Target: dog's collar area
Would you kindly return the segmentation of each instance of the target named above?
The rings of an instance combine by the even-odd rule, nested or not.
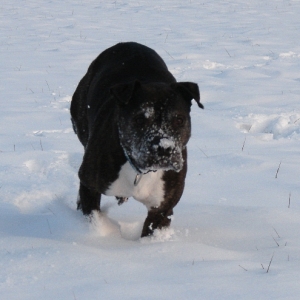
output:
[[[143,173],[139,168],[135,166],[132,160],[125,149],[124,150],[124,146],[123,148],[122,146],[124,154],[126,158],[130,165],[137,174],[136,175],[134,182],[134,186],[137,186],[139,183],[143,175],[144,175],[150,172],[155,172],[157,171],[148,170],[147,172]]]
[[[136,176],[134,182],[134,186],[137,186],[140,181],[142,177],[143,173],[139,174],[136,174]]]
[[[124,150],[124,146],[123,148],[122,146],[124,154],[127,160],[131,166],[138,175],[141,174],[145,174],[137,167],[136,167],[132,160],[125,149]]]

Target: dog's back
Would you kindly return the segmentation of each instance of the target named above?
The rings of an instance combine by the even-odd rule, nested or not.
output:
[[[90,65],[85,75],[80,82],[73,96],[71,106],[71,112],[73,127],[83,145],[86,146],[89,134],[89,120],[93,120],[98,113],[100,108],[108,101],[112,99],[110,96],[110,88],[116,84],[129,82],[134,80],[138,80],[143,83],[154,82],[158,82],[171,83],[177,81],[168,70],[166,65],[159,55],[153,50],[143,45],[133,42],[126,43],[120,43],[103,51]],[[92,110],[88,109],[93,106]]]
[[[133,42],[128,42],[126,43],[120,43],[104,51],[93,61],[88,70],[88,73],[92,73],[92,75],[96,75],[95,80],[98,81],[101,77],[101,81],[106,80],[111,85],[131,81],[136,79],[142,82],[174,82],[175,80],[173,76],[169,72],[166,65],[159,55],[153,50],[143,45]]]

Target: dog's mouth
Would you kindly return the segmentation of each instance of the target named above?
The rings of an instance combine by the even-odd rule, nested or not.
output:
[[[181,164],[176,161],[172,162],[173,161],[168,161],[164,159],[162,160],[157,162],[150,165],[146,165],[144,169],[143,168],[143,173],[151,171],[163,170],[166,171],[172,170],[176,172],[180,172],[183,166],[183,164]]]
[[[152,171],[154,172],[160,170],[162,170],[167,171],[172,170],[176,172],[180,172],[182,170],[183,166],[183,162],[174,161],[171,159],[164,159],[163,157],[163,159],[152,161],[147,161],[145,164],[137,163],[134,162],[135,168],[136,169],[140,172],[138,173],[147,173]]]

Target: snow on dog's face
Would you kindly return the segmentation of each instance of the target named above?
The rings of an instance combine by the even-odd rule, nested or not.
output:
[[[116,86],[111,89],[112,94],[117,98],[119,106],[119,115],[118,125],[120,142],[126,155],[132,161],[133,165],[142,172],[153,171],[160,169],[167,170],[173,170],[179,172],[184,166],[182,151],[185,147],[190,137],[191,129],[190,117],[189,113],[192,99],[195,98],[199,106],[202,106],[199,101],[199,92],[197,84],[187,83],[179,83],[165,84],[159,83],[143,84],[136,82]],[[193,95],[189,88],[197,94]]]

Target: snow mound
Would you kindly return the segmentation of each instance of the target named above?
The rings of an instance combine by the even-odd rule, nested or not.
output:
[[[238,120],[237,126],[242,132],[247,133],[254,134],[258,134],[266,140],[286,138],[291,139],[295,139],[299,140],[300,128],[300,113],[290,112],[292,113],[270,114],[272,115],[258,114],[251,114],[244,118]]]
[[[122,237],[124,240],[135,241],[139,240],[141,233],[143,224],[142,222],[132,221],[133,222],[116,221],[115,219],[108,216],[108,212],[110,208],[115,205],[106,205],[108,204],[102,206],[102,211],[98,212],[94,211],[90,217],[88,217],[90,221],[90,230],[92,235],[96,237],[110,237],[114,236],[120,238]]]
[[[289,52],[281,53],[278,55],[282,58],[287,58],[296,57],[300,57],[300,55],[295,53],[296,52],[290,51]]]
[[[107,216],[108,215],[104,212],[98,212],[94,211],[90,217],[91,231],[96,235],[103,237],[115,235],[120,235],[120,229],[118,223],[113,220]]]

